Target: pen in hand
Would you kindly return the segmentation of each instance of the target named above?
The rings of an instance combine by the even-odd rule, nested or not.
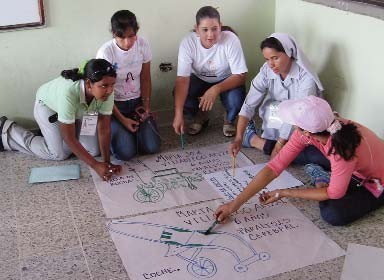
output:
[[[236,159],[236,156],[232,155],[232,177],[236,176],[235,175],[235,171],[236,161],[235,163]]]
[[[184,149],[185,145],[184,134],[182,133],[180,133],[181,144],[181,148]]]
[[[210,234],[213,229],[219,222],[217,219],[213,222],[213,224],[202,234],[206,235]]]

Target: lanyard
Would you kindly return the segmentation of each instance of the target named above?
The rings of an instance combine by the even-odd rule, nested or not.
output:
[[[102,101],[100,102],[99,103],[97,99],[95,99],[95,107],[94,105],[95,109],[94,110],[90,112],[89,110],[89,106],[87,109],[87,115],[96,116],[98,115],[102,105],[103,105],[103,102]]]

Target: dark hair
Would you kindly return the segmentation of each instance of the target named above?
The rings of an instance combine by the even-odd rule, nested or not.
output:
[[[356,148],[360,145],[362,137],[358,130],[357,126],[352,123],[345,124],[341,123],[342,128],[332,135],[331,136],[331,146],[327,155],[336,154],[340,155],[343,159],[347,161],[353,158],[356,154]],[[316,135],[325,136],[331,135],[328,131],[322,131],[324,132],[315,133]]]
[[[79,68],[70,69],[68,70],[63,70],[60,75],[66,79],[70,79],[73,81],[89,79],[93,83],[97,82],[103,79],[104,76],[116,77],[116,72],[114,68],[107,60],[103,59],[91,59],[85,64],[83,73],[79,72]]]
[[[281,52],[285,53],[285,52],[284,48],[279,40],[273,37],[268,37],[262,41],[260,45],[260,49],[262,50],[265,48],[272,48],[279,52]]]
[[[235,34],[236,35],[238,35],[235,30],[231,27],[226,25],[224,25],[221,27],[221,31],[229,31]]]
[[[122,10],[115,12],[115,13],[111,18],[111,32],[118,37],[122,38],[127,30],[128,28],[132,28],[135,34],[139,30],[139,26],[137,22],[135,14],[131,12],[128,10]]]
[[[196,25],[199,25],[201,20],[205,18],[212,18],[217,19],[220,24],[220,15],[218,11],[214,7],[210,6],[205,6],[201,8],[200,8],[197,13],[196,16]]]

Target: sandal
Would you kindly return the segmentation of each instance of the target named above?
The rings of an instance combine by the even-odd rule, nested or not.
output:
[[[243,139],[242,146],[248,148],[252,148],[251,144],[250,142],[253,137],[257,135],[260,136],[262,131],[261,130],[261,129],[255,127],[255,124],[253,120],[250,120],[243,135]]]
[[[235,136],[236,132],[236,127],[232,124],[224,124],[223,127],[223,132],[224,136],[228,137],[232,137]]]
[[[209,122],[209,118],[202,123],[196,122],[196,121],[190,124],[188,128],[187,133],[190,135],[196,135],[200,133],[206,126],[207,128],[207,126]]]
[[[190,124],[188,128],[187,133],[190,135],[196,135],[200,133],[205,127],[207,127],[209,121],[208,114],[207,112],[199,111],[195,117],[193,123]]]
[[[5,123],[7,119],[7,117],[6,116],[2,116],[0,119],[0,152],[4,151],[5,150],[2,142],[2,131]]]

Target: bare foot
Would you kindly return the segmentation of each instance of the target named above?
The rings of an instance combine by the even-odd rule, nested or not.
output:
[[[250,141],[251,146],[257,149],[262,151],[265,144],[266,140],[262,138],[257,135],[255,135],[255,137],[254,135]]]
[[[319,182],[315,184],[315,187],[318,188],[323,188],[328,187],[329,184],[324,182]]]

